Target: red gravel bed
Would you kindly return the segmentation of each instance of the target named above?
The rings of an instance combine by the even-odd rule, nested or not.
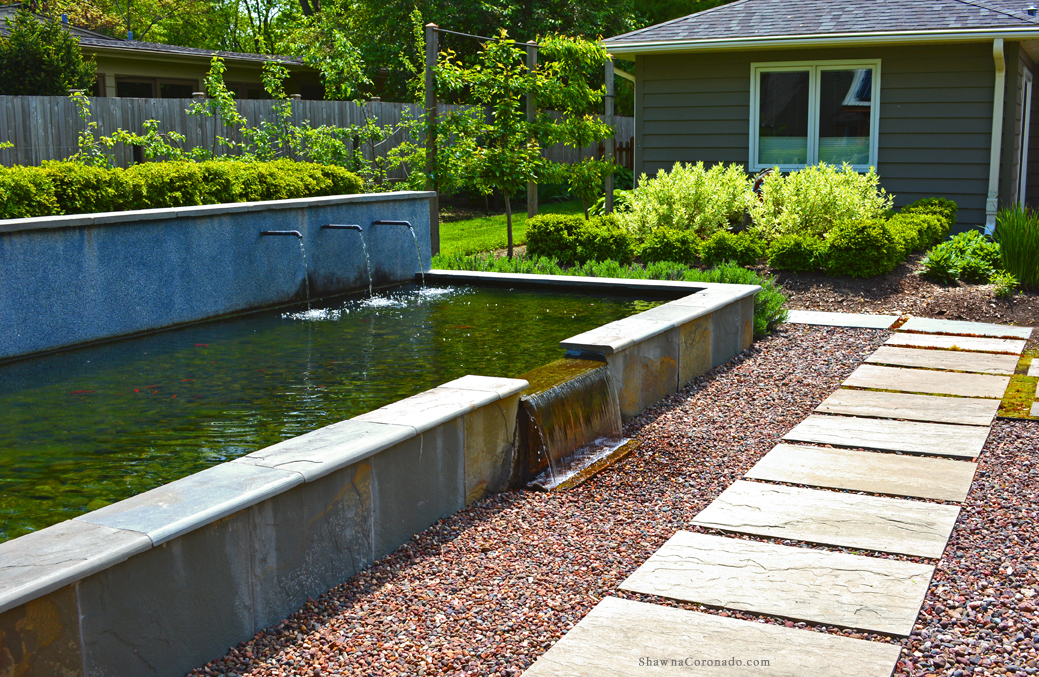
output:
[[[628,424],[628,431],[642,446],[624,462],[566,493],[512,492],[489,497],[437,523],[392,554],[306,606],[290,618],[190,674],[194,675],[518,675],[606,596],[619,594],[616,587],[679,529],[688,528],[693,517],[775,445],[781,436],[808,415],[889,333],[884,331],[789,325]]]

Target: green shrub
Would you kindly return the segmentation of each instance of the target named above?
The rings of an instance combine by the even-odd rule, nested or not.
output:
[[[61,214],[61,209],[54,193],[54,187],[47,173],[36,167],[15,166],[11,168],[0,168],[0,218],[23,218]]]
[[[932,197],[919,200],[901,209],[900,214],[921,213],[931,214],[941,217],[945,223],[945,231],[935,242],[945,237],[956,222],[958,207],[954,201],[939,197]]]
[[[948,285],[956,281],[959,274],[958,264],[950,248],[938,246],[929,251],[923,260],[924,274],[938,283]]]
[[[762,287],[755,297],[754,308],[754,338],[762,338],[787,319],[786,298],[774,280],[737,265],[727,263],[704,271],[672,262],[659,262],[644,266],[636,264],[624,266],[615,261],[588,262],[580,266],[564,268],[555,260],[544,257],[535,258],[517,257],[510,259],[503,257],[453,254],[434,256],[433,268],[490,272],[607,277],[634,279],[664,279],[678,281],[758,285]]]
[[[0,36],[0,95],[66,96],[69,89],[88,89],[94,81],[96,68],[92,60],[84,62],[78,39],[52,14],[39,17],[24,6],[16,12],[13,22],[5,18],[5,35]]]
[[[675,262],[693,265],[699,260],[701,243],[694,232],[665,228],[656,228],[647,236],[640,249],[639,256],[643,263],[662,262]]]
[[[654,229],[660,227],[694,231],[701,239],[741,221],[752,197],[750,179],[742,165],[734,164],[727,166],[719,164],[706,169],[703,162],[693,165],[676,163],[670,172],[660,171],[651,179],[643,175],[634,191],[631,212],[619,214],[621,224],[640,236],[646,236]]]
[[[948,221],[941,215],[922,211],[906,213],[904,211],[889,218],[889,225],[896,237],[901,238],[905,245],[907,252],[925,249],[939,242],[947,236],[949,229]]]
[[[69,162],[52,162],[44,162],[41,169],[51,182],[61,214],[81,214],[114,211],[120,208],[120,200],[126,193],[128,186],[123,170],[110,170]]]
[[[634,194],[632,190],[620,190],[618,189],[614,191],[614,213],[622,213],[631,211]],[[589,214],[593,216],[601,216],[605,215],[605,195],[596,201],[589,210]]]
[[[778,171],[766,176],[761,185],[760,199],[752,201],[749,210],[753,220],[753,229],[763,238],[770,241],[783,234],[803,233],[823,237],[837,224],[842,222],[881,219],[892,204],[892,198],[879,185],[879,177],[872,168],[866,174],[859,174],[846,164],[839,168],[824,162],[784,176]]]
[[[339,167],[297,162],[284,159],[268,163],[256,162],[212,161],[196,163],[183,161],[142,163],[125,170],[98,168],[71,162],[48,162],[40,167],[0,168],[0,218],[86,213],[280,199],[357,193],[363,185],[357,176]]]
[[[995,296],[1003,298],[1013,296],[1017,289],[1020,283],[1014,275],[1005,271],[998,271],[991,277],[990,282],[994,287],[994,292]]]
[[[893,235],[886,222],[881,219],[843,221],[834,226],[827,237],[825,250],[821,257],[827,272],[832,275],[848,275],[854,277],[867,278],[886,273],[894,269],[907,253]]]
[[[634,242],[630,233],[616,223],[616,216],[596,217],[586,221],[581,215],[543,214],[528,220],[526,228],[527,252],[532,257],[549,257],[568,265],[598,260],[614,259],[628,263],[634,256]]]
[[[1000,249],[1000,263],[1003,269],[1014,276],[1023,286],[1034,289],[1039,288],[1039,213],[1017,207],[1007,210],[1001,210],[997,216],[996,236]]]
[[[821,268],[820,258],[825,246],[825,241],[817,237],[806,235],[789,234],[778,237],[769,244],[767,251],[767,258],[769,266],[778,270],[787,270],[797,272],[809,272]]]
[[[969,282],[987,282],[1001,267],[1001,250],[1000,245],[976,230],[969,230],[958,234],[932,248],[924,259],[925,274],[940,283],[949,284],[957,278]]]
[[[718,231],[702,244],[700,254],[703,264],[707,266],[715,266],[724,262],[732,262],[742,266],[748,266],[752,265],[765,256],[765,243],[749,232],[733,233],[726,231]]]

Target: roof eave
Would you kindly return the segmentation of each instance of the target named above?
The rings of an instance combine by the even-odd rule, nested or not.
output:
[[[769,36],[740,38],[722,38],[702,40],[679,40],[612,43],[608,40],[604,41],[607,50],[614,56],[631,56],[648,53],[726,51],[762,49],[839,46],[856,46],[886,44],[908,44],[975,42],[999,38],[1010,40],[1039,39],[1039,26],[1032,28],[1009,28],[965,29],[934,31],[905,31],[820,35]]]
[[[89,53],[151,60],[159,59],[172,61],[209,63],[213,56],[220,56],[226,63],[242,66],[261,68],[264,61],[269,60],[280,60],[275,57],[269,57],[265,59],[245,58],[229,54],[216,52],[209,54],[194,54],[172,51],[158,50],[136,47],[123,47],[115,45],[99,45],[80,42],[81,50]],[[290,69],[306,69],[306,65],[296,61],[290,61],[282,59],[281,63]]]

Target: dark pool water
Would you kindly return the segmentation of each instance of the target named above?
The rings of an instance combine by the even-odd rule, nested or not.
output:
[[[485,288],[405,288],[367,300],[343,300],[317,305],[305,316],[271,311],[0,365],[0,542],[114,502],[269,445],[404,398],[466,374],[515,376],[562,356],[559,340],[657,305],[629,298]]]

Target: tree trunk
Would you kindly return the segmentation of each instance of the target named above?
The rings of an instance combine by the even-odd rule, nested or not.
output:
[[[588,202],[586,197],[582,197],[582,202],[585,218],[587,222],[589,219]]]
[[[507,227],[507,255],[509,259],[513,259],[513,242],[512,215],[510,199],[509,193],[505,192],[504,197],[506,213]]]

